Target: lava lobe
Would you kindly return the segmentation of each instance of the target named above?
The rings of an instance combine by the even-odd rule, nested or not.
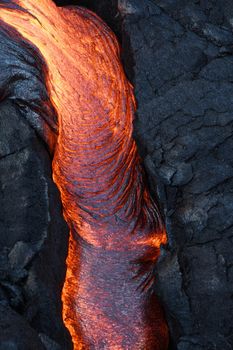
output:
[[[58,117],[58,131],[53,160],[53,178],[60,191],[65,218],[70,228],[70,238],[67,262],[67,272],[62,296],[64,321],[71,334],[75,349],[99,349],[166,350],[168,345],[168,333],[162,310],[153,292],[154,275],[153,269],[159,254],[160,245],[166,243],[166,235],[157,208],[148,191],[135,142],[132,137],[132,125],[135,109],[135,103],[132,87],[125,76],[120,59],[119,47],[116,38],[110,30],[96,15],[81,7],[57,8],[51,0],[16,0],[0,2],[0,19],[19,33],[22,39],[22,46],[26,42],[36,48],[42,56],[47,69],[47,90]]]

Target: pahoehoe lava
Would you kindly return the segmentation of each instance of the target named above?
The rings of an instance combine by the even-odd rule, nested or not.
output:
[[[119,47],[115,37],[107,26],[93,13],[80,7],[57,8],[51,0],[17,0],[0,2],[0,19],[2,28],[6,23],[9,35],[14,35],[16,30],[23,45],[32,45],[43,58],[46,69],[46,86],[52,104],[58,116],[58,135],[56,140],[53,161],[53,178],[60,191],[65,218],[70,228],[70,237],[66,279],[63,290],[63,319],[72,336],[75,349],[121,349],[166,350],[168,345],[168,330],[161,308],[153,291],[154,276],[153,269],[159,254],[160,245],[166,243],[166,234],[156,205],[149,193],[135,143],[132,136],[132,125],[135,109],[133,90],[124,73],[120,59]]]

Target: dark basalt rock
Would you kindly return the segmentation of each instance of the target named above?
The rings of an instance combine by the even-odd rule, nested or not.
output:
[[[63,350],[69,348],[69,338],[62,322],[60,296],[65,274],[65,259],[67,251],[67,244],[68,230],[62,216],[59,194],[51,178],[51,160],[47,151],[36,133],[23,117],[13,102],[5,100],[0,103],[0,187],[1,191],[0,202],[1,209],[0,218],[0,246],[3,247],[0,254],[0,305],[7,307],[6,311],[0,311],[1,316],[0,329],[0,349],[31,349],[56,349],[53,344],[61,345]]]
[[[230,3],[219,1],[139,1],[119,1],[119,9],[122,15],[123,37],[123,53],[130,55],[132,64],[130,76],[133,81],[138,105],[137,118],[135,124],[135,136],[141,151],[152,189],[156,189],[164,209],[169,240],[168,246],[163,250],[157,269],[157,282],[156,287],[163,301],[171,331],[172,348],[181,350],[204,349],[233,349],[233,331],[231,319],[233,312],[232,294],[233,290],[232,249],[232,221],[233,184],[232,137],[233,115],[232,62],[233,37],[231,17],[228,11]]]
[[[15,312],[9,307],[0,305],[0,330],[1,328],[0,337],[0,350],[33,350],[31,349],[39,350],[44,350],[46,349],[43,345],[38,336],[36,331],[32,329],[22,316]]]

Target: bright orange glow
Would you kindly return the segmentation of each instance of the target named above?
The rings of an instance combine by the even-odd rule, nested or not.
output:
[[[67,274],[62,296],[64,321],[72,336],[75,350],[84,349],[101,349],[163,350],[167,349],[168,335],[166,323],[158,303],[150,287],[153,282],[153,267],[158,257],[160,244],[166,242],[166,235],[161,223],[156,205],[152,200],[146,186],[135,143],[132,137],[132,123],[135,110],[135,104],[132,88],[125,76],[119,57],[119,49],[117,41],[107,26],[94,14],[81,8],[58,9],[50,0],[17,0],[16,3],[27,11],[23,12],[15,9],[0,8],[0,18],[18,30],[22,36],[39,49],[48,67],[47,87],[50,93],[51,100],[58,114],[59,132],[53,162],[53,177],[60,191],[64,210],[64,216],[70,228],[69,254],[67,260]]]

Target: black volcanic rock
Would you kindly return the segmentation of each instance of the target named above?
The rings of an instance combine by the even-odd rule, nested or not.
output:
[[[137,116],[135,124],[135,135],[146,167],[152,190],[157,192],[164,210],[169,241],[168,247],[163,248],[161,258],[157,268],[157,282],[156,286],[165,307],[172,337],[172,348],[182,350],[233,349],[233,336],[232,319],[233,311],[232,228],[233,179],[232,140],[233,120],[232,55],[233,43],[232,24],[229,9],[229,3],[220,1],[171,1],[167,0],[143,1],[118,1],[122,17],[123,35],[123,52],[133,65],[128,71],[134,85],[138,106]]]
[[[0,350],[46,350],[39,338],[36,331],[32,329],[22,316],[21,316],[8,307],[0,305]]]
[[[56,114],[50,100],[46,89],[45,78],[46,68],[37,49],[21,41],[16,32],[5,25],[0,27],[0,182],[0,248],[0,305],[7,307],[6,313],[12,321],[12,332],[3,333],[9,326],[4,324],[4,314],[0,326],[0,334],[4,335],[0,340],[0,347],[4,348],[35,349],[50,349],[60,345],[62,349],[71,349],[70,337],[63,323],[62,318],[61,292],[65,276],[68,234],[68,228],[63,218],[59,192],[52,180],[51,163],[54,143],[56,138]],[[15,330],[19,325],[21,318],[22,322],[19,335]],[[25,339],[18,340],[22,335],[25,331]],[[11,335],[15,332],[16,336]]]

